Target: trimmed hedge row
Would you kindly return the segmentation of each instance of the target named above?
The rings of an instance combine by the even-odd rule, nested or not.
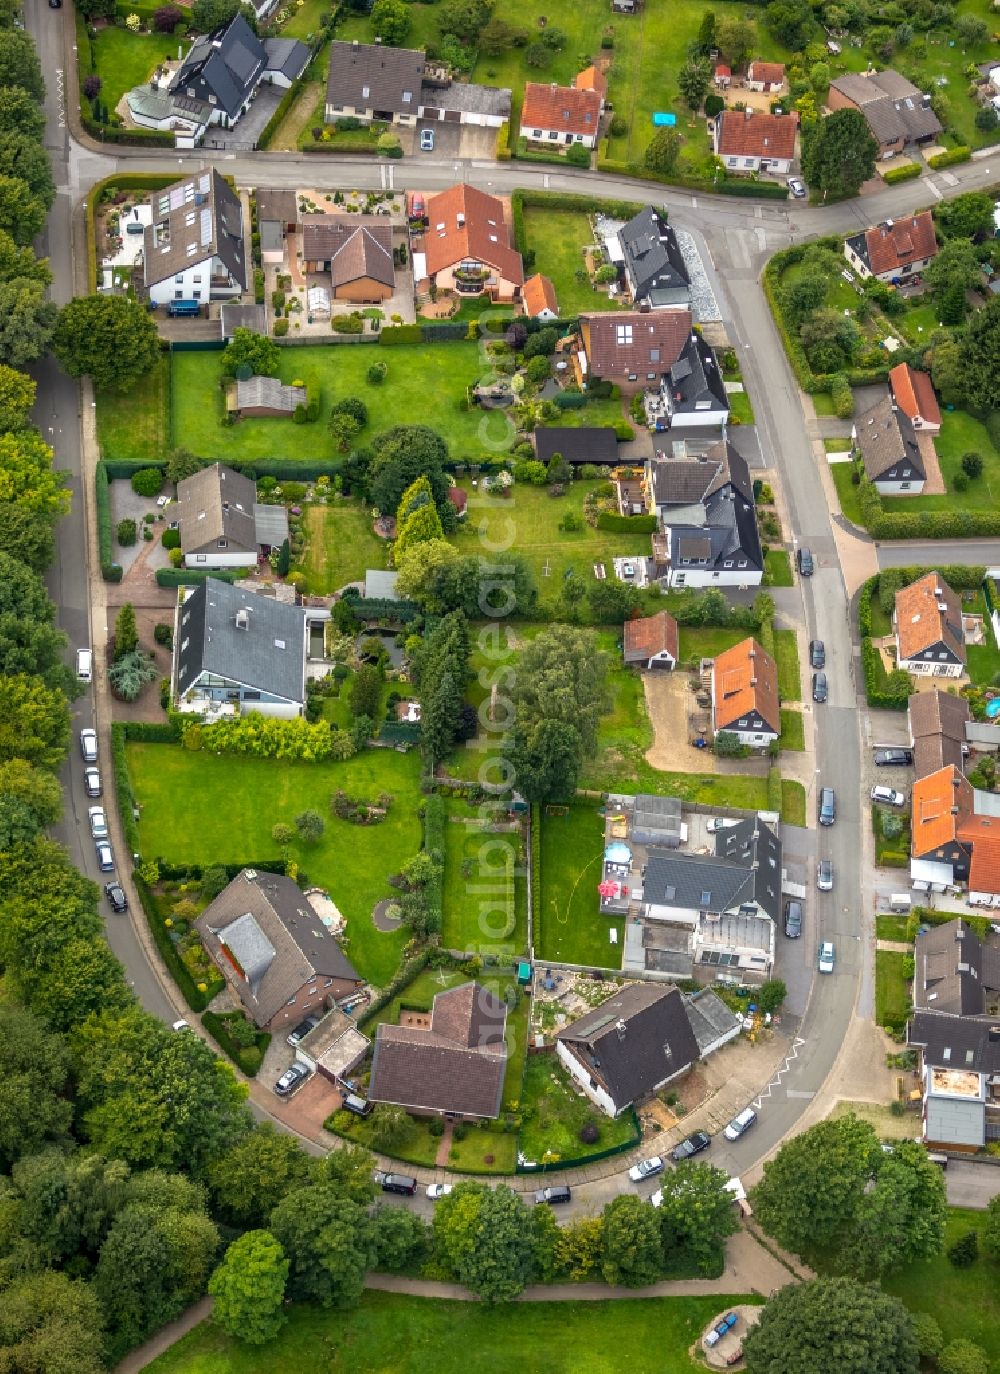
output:
[[[114,561],[110,498],[109,475],[107,466],[103,460],[99,460],[95,469],[95,504],[97,520],[98,547],[102,578],[108,582],[121,582],[123,574],[123,568]]]
[[[512,156],[510,142],[510,123],[508,119],[503,123],[497,133],[495,147],[495,157],[497,161],[510,161]]]
[[[882,498],[873,484],[862,478],[860,503],[862,523],[875,540],[935,540],[978,537],[991,537],[1000,535],[1000,512],[981,509],[971,509],[924,511],[885,511]]]
[[[642,164],[611,159],[608,155],[609,141],[605,138],[598,143],[597,169],[602,172],[680,187],[707,194],[717,194],[760,199],[787,199],[790,194],[786,185],[770,182],[756,182],[724,176],[715,181],[706,177],[688,176],[675,171],[669,174],[655,172]]]
[[[299,87],[297,83],[293,83],[285,93],[258,138],[256,144],[257,150],[264,150],[268,148],[278,128],[283,121],[299,92]]]
[[[387,326],[379,331],[379,343],[383,346],[393,346],[419,343],[423,341],[423,330],[420,324]]]
[[[386,619],[408,624],[420,614],[420,608],[415,602],[404,600],[396,600],[385,598],[367,598],[359,597],[351,599],[352,608],[358,619],[369,621]]]
[[[531,820],[530,864],[531,868],[531,906],[530,915],[532,926],[529,942],[529,951],[534,957],[534,944],[538,940],[541,905],[541,810],[539,804],[535,803],[531,806],[530,816]]]
[[[135,801],[128,769],[125,746],[127,737],[125,724],[116,721],[111,728],[111,742],[112,764],[119,815],[125,839],[131,854],[139,853],[139,835],[137,822],[135,816]]]
[[[972,149],[968,146],[962,145],[938,154],[932,155],[927,158],[928,165],[934,169],[938,169],[965,162],[970,160],[972,156]]]
[[[262,1031],[256,1032],[256,1045],[248,1047],[241,1046],[230,1035],[225,1017],[207,1009],[201,1016],[202,1023],[223,1051],[247,1077],[255,1077],[261,1066],[265,1054],[271,1040],[271,1033]]]
[[[657,519],[656,515],[623,516],[610,512],[599,512],[597,519],[597,528],[610,532],[642,534],[655,532],[657,528]]]
[[[182,727],[186,718],[180,712],[170,712],[166,722],[129,721],[123,724],[125,742],[168,744],[180,743],[182,735]]]
[[[411,983],[428,964],[431,952],[430,947],[426,947],[411,958],[404,962],[387,986],[380,992],[374,995],[366,1007],[364,1016],[357,1022],[360,1031],[373,1024],[379,1012]]]
[[[236,581],[242,574],[243,570],[230,570],[224,569],[206,570],[168,567],[157,569],[155,576],[156,584],[162,587],[197,586],[209,578],[230,582]]]
[[[910,163],[889,168],[882,172],[882,178],[885,184],[890,185],[917,178],[921,175],[922,167],[917,163]]]
[[[152,891],[137,872],[132,877],[156,946],[174,981],[192,1010],[199,1013],[205,1010],[215,993],[201,991],[180,956],[156,909]]]

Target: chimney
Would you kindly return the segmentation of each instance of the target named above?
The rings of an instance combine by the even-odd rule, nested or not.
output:
[[[752,117],[753,112],[751,108],[747,108],[744,112],[745,116],[745,120],[749,121]]]
[[[626,1035],[626,1022],[620,1018],[616,1023],[616,1030],[620,1040],[624,1040]]]

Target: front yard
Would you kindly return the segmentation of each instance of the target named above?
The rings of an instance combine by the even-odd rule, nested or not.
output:
[[[98,439],[103,457],[110,460],[141,460],[163,457],[169,447],[169,403],[171,368],[170,356],[162,353],[153,369],[124,392],[98,390],[96,414]]]
[[[101,29],[91,43],[96,72],[102,82],[100,100],[112,113],[123,95],[129,90],[146,82],[158,65],[165,61],[177,59],[178,42],[170,34],[134,34],[124,27],[116,27],[112,24]],[[189,41],[184,41],[184,48],[189,47]]]
[[[912,973],[907,973],[904,969],[912,967],[912,956],[899,952],[877,950],[875,957],[875,1017],[878,1025],[903,1030],[911,1009],[911,997]]]
[[[421,847],[421,827],[416,813],[420,797],[418,755],[370,749],[345,762],[297,763],[190,752],[177,745],[130,744],[127,752],[134,794],[141,809],[140,840],[144,858],[160,857],[174,864],[252,863],[280,857],[283,851],[271,836],[276,822],[291,823],[299,812],[314,807],[327,822],[322,841],[313,847],[293,840],[287,851],[311,884],[325,888],[347,921],[346,952],[360,973],[377,985],[384,985],[396,970],[406,938],[405,928],[393,933],[378,933],[372,921],[373,906],[392,892],[387,880]],[[382,824],[360,827],[338,818],[330,811],[330,797],[338,788],[357,798],[374,798],[385,791],[395,798]]]
[[[910,497],[882,498],[885,512],[953,511],[957,508],[1000,511],[1000,454],[994,445],[984,424],[963,410],[950,411],[942,409],[942,427],[934,443],[947,491],[940,495],[921,495]],[[983,471],[979,477],[970,480],[965,491],[954,490],[955,475],[961,471],[961,459],[968,452],[977,452],[983,457]]]
[[[349,582],[363,580],[366,569],[384,568],[386,554],[385,543],[373,533],[371,515],[355,501],[343,500],[327,506],[315,505],[306,507],[304,513],[305,546],[298,565],[306,577],[308,592],[323,595],[339,590]]]
[[[637,1135],[633,1114],[629,1111],[616,1119],[608,1118],[573,1086],[572,1081],[551,1050],[529,1053],[525,1070],[521,1110],[523,1122],[519,1137],[519,1150],[526,1160],[537,1164],[556,1167],[560,1163],[633,1143]],[[598,1139],[584,1144],[579,1133],[587,1124],[598,1128]]]
[[[798,654],[796,631],[789,629],[775,630],[775,654],[777,666],[779,694],[783,702],[799,702],[801,698],[801,675]]]
[[[592,244],[594,238],[586,212],[574,210],[557,210],[528,205],[524,209],[525,236],[527,247],[535,252],[535,270],[551,278],[555,289],[561,318],[571,318],[579,313],[619,309],[628,304],[623,299],[609,299],[606,289],[595,289],[586,277],[583,247]]]

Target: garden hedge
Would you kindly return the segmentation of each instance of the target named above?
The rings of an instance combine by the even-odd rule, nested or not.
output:
[[[428,964],[431,952],[430,947],[426,947],[402,965],[387,986],[380,992],[375,994],[365,1008],[364,1016],[358,1021],[358,1028],[363,1031],[369,1026],[373,1025],[378,1014],[398,995],[413,982]]]
[[[98,546],[102,577],[106,582],[121,582],[124,570],[113,558],[113,536],[110,503],[109,473],[107,465],[103,460],[99,460],[95,469],[95,505],[97,517]]]
[[[970,160],[972,156],[972,148],[962,145],[927,157],[928,166],[934,169],[939,169],[965,162]]]
[[[655,532],[657,528],[657,519],[656,515],[623,516],[610,512],[603,511],[598,514],[596,528],[610,532],[642,534]]]
[[[531,926],[529,933],[529,952],[533,955],[536,942],[539,938],[541,903],[541,808],[536,802],[531,806],[530,817],[530,873],[531,899],[529,915]]]
[[[362,621],[391,620],[406,624],[415,619],[421,612],[417,603],[405,600],[394,600],[386,598],[358,598],[353,599],[352,606],[356,616]]]
[[[501,126],[497,132],[495,147],[495,160],[500,161],[510,161],[512,157],[510,143],[510,123],[508,119]]]
[[[410,325],[391,325],[384,328],[379,332],[378,340],[381,346],[390,346],[403,345],[423,342],[423,330],[421,324],[412,324]]]
[[[1000,512],[980,509],[886,512],[880,495],[872,483],[862,479],[860,490],[861,523],[876,540],[933,540],[1000,536]]]
[[[174,981],[192,1010],[199,1013],[205,1010],[218,989],[201,991],[180,956],[156,908],[152,891],[137,872],[133,874],[133,881],[138,894],[156,946]]]
[[[209,578],[231,582],[236,581],[242,574],[243,570],[200,570],[168,567],[157,569],[155,576],[157,584],[162,587],[197,586]]]
[[[225,1017],[209,1010],[205,1010],[201,1018],[203,1025],[224,1052],[247,1077],[256,1077],[271,1039],[270,1033],[260,1031],[256,1032],[256,1045],[248,1047],[240,1046],[229,1033]]]
[[[919,177],[923,167],[918,163],[908,163],[903,165],[888,168],[882,172],[882,179],[887,185],[891,185]]]
[[[125,725],[120,722],[112,723],[111,734],[112,767],[115,778],[115,787],[117,802],[123,833],[131,854],[139,853],[139,835],[137,822],[135,816],[135,801],[128,769],[125,745],[127,737]]]
[[[291,106],[299,93],[299,87],[297,83],[293,83],[285,93],[258,138],[256,144],[257,150],[264,150],[268,148],[278,128],[283,121]]]
[[[85,210],[87,247],[88,292],[93,294],[97,288],[96,235],[95,221],[96,209],[105,188],[111,186],[124,190],[156,190],[172,184],[177,179],[173,174],[131,172],[123,171],[121,175],[106,178],[92,186],[86,197]],[[81,63],[81,79],[89,73],[84,71]]]

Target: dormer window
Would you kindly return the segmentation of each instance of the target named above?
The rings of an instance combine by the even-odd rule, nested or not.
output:
[[[370,97],[370,87],[365,84],[362,88],[362,96],[366,99]]]

